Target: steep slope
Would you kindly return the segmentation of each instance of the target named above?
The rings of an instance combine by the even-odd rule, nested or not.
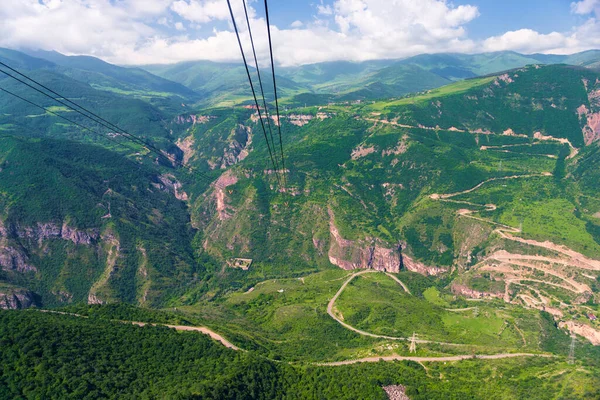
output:
[[[182,84],[200,94],[203,98],[198,102],[205,106],[228,105],[246,101],[250,102],[252,98],[248,84],[247,74],[242,64],[224,63],[218,63],[207,61],[195,61],[169,65],[157,65],[141,66],[145,70],[162,77]],[[309,91],[308,87],[281,76],[277,79],[279,95],[286,97],[291,96],[303,91]],[[269,73],[263,72],[262,78],[266,96],[268,100],[273,100],[272,87],[272,78]],[[259,82],[255,69],[251,67],[251,73],[255,82]]]
[[[158,96],[175,95],[185,99],[198,97],[196,93],[182,85],[159,77],[139,68],[125,68],[110,64],[94,57],[82,56],[66,56],[56,52],[39,51],[28,51],[27,54],[37,58],[46,60],[63,67],[62,71],[67,75],[79,81],[87,83],[96,88],[112,91],[118,90],[136,92],[150,92]]]
[[[585,68],[563,66],[526,67],[497,76],[467,80],[416,96],[361,106],[340,104],[286,112],[283,118],[288,170],[288,187],[282,191],[268,165],[266,149],[254,142],[247,155],[224,173],[213,190],[191,198],[193,224],[200,230],[198,247],[224,264],[235,265],[235,259],[252,259],[256,265],[271,265],[282,274],[335,265],[344,269],[372,269],[395,272],[406,270],[437,276],[455,272],[452,290],[465,296],[499,298],[512,303],[555,312],[556,319],[580,325],[586,301],[596,305],[597,278],[600,274],[600,238],[594,217],[600,210],[596,197],[593,168],[582,169],[581,165],[593,165],[598,139],[596,125],[600,76]],[[211,155],[205,134],[232,137],[236,124],[256,132],[257,120],[240,113],[226,117],[216,115],[207,123],[195,125],[188,140],[192,149],[203,157],[189,161],[202,167],[202,158],[219,156],[223,149]]]
[[[164,301],[184,282],[192,277],[196,267],[190,247],[193,233],[190,229],[185,204],[176,198],[173,187],[173,179],[154,170],[98,147],[78,144],[71,142],[3,136],[0,141],[0,280],[16,286],[32,290],[37,304],[46,306],[75,302],[100,303],[118,301],[149,305]]]
[[[0,51],[0,59],[22,71],[35,80],[50,88],[126,130],[134,134],[164,143],[173,128],[170,124],[174,111],[163,107],[165,103],[154,105],[149,102],[122,94],[113,93],[96,89],[86,83],[79,81],[60,72],[61,68],[57,68],[43,60],[33,58],[17,52]],[[72,125],[57,117],[21,100],[17,99],[6,93],[0,91],[0,112],[3,116],[1,123],[4,129],[19,129],[22,133],[34,136],[47,135],[52,137],[73,138],[80,140],[93,141],[97,140],[94,134]],[[64,116],[69,119],[98,131],[103,134],[110,133],[107,129],[88,120],[64,106],[3,74],[0,79],[3,88]],[[179,103],[177,114],[186,108]],[[6,71],[15,76],[14,72]]]

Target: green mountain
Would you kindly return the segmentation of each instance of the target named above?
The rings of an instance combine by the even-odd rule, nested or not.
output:
[[[384,307],[384,299],[364,287],[336,306],[347,322],[363,331],[405,338],[411,328],[424,333],[428,339],[489,346],[493,343],[539,351],[547,348],[538,324],[520,328],[525,338],[522,343],[515,328],[503,340],[494,336],[508,320],[492,307],[485,313],[496,316],[494,321],[469,322],[495,327],[481,336],[454,337],[451,314],[430,308],[431,301],[445,308],[468,308],[467,303],[457,303],[457,297],[498,299],[500,303],[517,307],[508,313],[515,316],[519,308],[551,312],[562,328],[568,328],[594,342],[598,327],[585,315],[598,312],[598,271],[600,267],[599,208],[594,164],[597,153],[600,75],[585,68],[560,65],[522,68],[496,76],[466,80],[415,96],[363,105],[336,104],[291,110],[284,114],[287,187],[283,190],[274,176],[257,124],[242,113],[206,110],[204,123],[198,124],[183,138],[189,163],[211,172],[236,162],[219,177],[220,187],[190,198],[191,221],[198,230],[198,249],[226,268],[209,270],[206,286],[184,297],[187,312],[213,316],[210,322],[224,332],[239,335],[284,359],[347,357],[347,348],[358,358],[363,345],[349,340],[339,348],[321,342],[335,343],[339,326],[322,312],[338,286],[334,281],[344,278],[320,273],[334,265],[345,270],[363,269],[392,272],[414,285],[410,292],[422,294],[424,303],[412,303],[411,297],[394,299],[399,308]],[[420,309],[433,319],[392,328],[388,323],[405,319],[402,309]],[[235,270],[236,260],[252,259],[250,271]],[[215,290],[227,299],[216,307],[210,303]],[[539,317],[521,315],[517,320],[536,321]],[[430,276],[423,282],[414,273]],[[304,333],[311,326],[317,326],[309,336]],[[234,148],[241,157],[230,157]],[[294,278],[306,276],[304,284]]]
[[[455,81],[490,74],[534,64],[557,64],[562,63],[593,68],[600,62],[600,51],[590,51],[567,56],[534,54],[526,55],[508,52],[485,53],[472,55],[446,53],[421,55],[402,60],[380,60],[361,62],[338,61],[292,67],[277,67],[281,96],[287,99],[286,103],[291,106],[325,104],[332,101],[346,101],[369,100],[403,96],[407,94],[431,89],[445,85]],[[216,63],[207,61],[196,61],[170,65],[158,65],[142,66],[143,69],[167,79],[180,83],[202,94],[204,98],[200,103],[205,106],[228,105],[250,100],[245,69],[239,64]],[[271,81],[265,84],[271,101]],[[267,81],[270,74],[262,77]]]
[[[100,71],[99,65],[107,71],[100,73],[81,69],[67,68],[16,51],[0,49],[0,60],[44,85],[53,89],[103,118],[133,134],[143,137],[155,144],[169,149],[171,131],[184,128],[174,122],[175,116],[189,109],[182,101],[188,102],[189,97],[181,98],[182,94],[149,92],[148,87],[164,84],[162,78],[154,77],[141,70],[131,72],[127,69],[109,65],[95,59],[90,63],[96,70]],[[0,91],[0,109],[3,115],[0,119],[0,129],[11,131],[16,129],[27,136],[46,136],[107,144],[106,139],[99,139],[99,135],[114,134],[113,130],[89,120],[66,107],[1,73],[0,82],[3,88],[48,109],[50,113],[6,93]],[[51,113],[57,113],[68,119],[91,129],[93,131],[84,131]],[[165,83],[184,93],[196,95],[188,89],[174,83]],[[118,82],[111,88],[101,85],[110,81]],[[7,69],[2,69],[22,80],[26,79]],[[140,71],[142,79],[134,80]],[[69,61],[70,57],[59,56]],[[38,87],[29,81],[30,86]],[[146,80],[146,75],[153,77]]]
[[[183,99],[196,99],[198,94],[182,85],[159,77],[139,68],[125,68],[110,64],[94,57],[82,56],[66,56],[56,52],[39,51],[28,51],[27,54],[35,58],[46,60],[54,64],[44,66],[47,68],[51,68],[81,82],[86,83],[97,89],[127,94],[138,97],[168,97],[177,96]],[[10,52],[10,50],[1,49],[0,56]],[[31,58],[23,66],[31,65]]]
[[[219,105],[226,106],[245,102],[249,104],[253,102],[246,71],[243,65],[230,63],[218,63],[207,61],[196,61],[192,62],[185,62],[173,65],[153,65],[141,67],[152,73],[182,84],[203,96],[199,104],[208,105]],[[277,80],[279,95],[285,97],[292,96],[300,92],[308,91],[306,87],[283,76],[279,76]],[[268,101],[273,101],[273,83],[271,75],[265,70],[261,76],[265,90],[265,95]],[[250,68],[251,75],[255,83],[255,90],[259,92],[258,77],[255,68]]]
[[[99,303],[121,301],[148,305],[164,301],[193,276],[196,268],[191,243],[193,235],[184,203],[176,198],[183,196],[172,177],[100,147],[47,139],[32,139],[4,135],[0,140],[0,210],[0,250],[1,280],[15,286],[28,289],[36,293],[35,303],[46,306],[74,302]]]
[[[389,62],[300,67],[280,72],[289,91],[281,115],[286,174],[278,178],[258,119],[252,107],[232,106],[231,100],[246,101],[239,67],[195,64],[156,67],[156,74],[172,74],[206,96],[195,106],[185,105],[180,113],[127,95],[100,90],[45,65],[46,61],[13,55],[37,78],[140,132],[188,166],[174,169],[140,146],[125,149],[0,95],[0,308],[55,307],[61,314],[21,311],[0,311],[0,397],[46,397],[51,389],[65,397],[92,397],[255,398],[385,398],[385,390],[404,391],[411,398],[528,398],[597,398],[600,294],[600,202],[597,177],[600,160],[600,73],[581,66],[539,64],[564,61],[558,56],[501,54],[466,56],[444,55]],[[270,148],[282,170],[277,129]],[[23,88],[3,78],[0,86],[30,96]],[[574,57],[572,63],[593,64],[592,53]],[[209,340],[199,332],[209,333],[222,344]]]

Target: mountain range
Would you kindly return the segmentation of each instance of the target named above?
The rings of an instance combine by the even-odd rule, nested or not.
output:
[[[73,381],[72,398],[83,390],[107,396],[169,396],[185,398],[225,398],[253,392],[252,398],[383,398],[383,386],[407,392],[413,398],[447,398],[454,393],[483,399],[499,392],[514,397],[594,398],[597,394],[600,336],[600,171],[600,50],[566,56],[511,53],[423,55],[403,60],[328,63],[276,69],[282,94],[281,131],[263,131],[250,99],[243,65],[194,62],[166,66],[118,67],[90,57],[70,57],[51,52],[2,50],[0,61],[124,129],[109,129],[2,73],[0,80],[0,137],[0,308],[35,311],[0,311],[0,344],[11,350],[0,356],[0,394],[42,390],[44,385],[21,388],[40,360],[70,359],[76,372],[65,379],[60,369],[49,368],[42,381]],[[97,340],[99,352],[75,356],[77,336],[86,343]],[[118,371],[125,385],[111,387],[101,376]],[[173,330],[207,332],[228,348],[208,339],[194,342],[197,332],[174,334]],[[61,346],[56,346],[33,325],[61,337]],[[310,380],[318,381],[319,394],[304,391]],[[342,387],[335,386],[360,374],[365,380]],[[45,109],[12,97],[7,91],[32,101]],[[433,362],[462,360],[460,367]],[[1,71],[27,79],[0,65]],[[278,127],[273,116],[265,126]],[[168,370],[165,359],[180,369]],[[132,142],[123,130],[141,140]],[[121,368],[109,363],[118,358]]]

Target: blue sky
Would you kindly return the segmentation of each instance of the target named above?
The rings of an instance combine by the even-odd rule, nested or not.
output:
[[[270,6],[276,61],[285,66],[337,60],[359,61],[372,59],[401,58],[423,53],[454,52],[471,53],[510,50],[526,53],[571,53],[600,47],[600,0],[274,0],[270,0]],[[67,54],[82,54],[95,56],[118,64],[171,63],[190,60],[239,61],[239,50],[232,28],[226,0],[0,0],[0,47],[54,50]],[[260,57],[267,58],[266,26],[263,16],[263,0],[247,0]],[[242,0],[231,0],[246,45],[249,40],[243,17]]]
[[[546,34],[555,31],[567,31],[582,21],[581,17],[571,13],[571,2],[562,0],[481,0],[474,3],[479,7],[480,16],[468,25],[468,29],[474,38],[483,39],[490,36],[500,35],[505,32],[527,28]],[[470,4],[466,1],[455,1],[455,4]]]
[[[553,31],[565,31],[582,22],[582,18],[571,13],[571,1],[565,0],[478,0],[470,1],[464,0],[458,1],[451,1],[456,5],[476,5],[480,13],[479,17],[466,25],[473,38],[483,39],[487,37],[501,34],[507,31],[528,28],[535,30],[541,33],[549,33]],[[317,3],[313,0],[287,0],[284,7],[276,2],[270,5],[273,20],[282,25],[289,25],[297,20],[310,21],[315,13]]]

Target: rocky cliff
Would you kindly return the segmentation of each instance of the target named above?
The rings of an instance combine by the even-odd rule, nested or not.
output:
[[[335,224],[333,211],[329,208],[331,241],[328,253],[330,263],[346,270],[363,269],[373,269],[388,272],[397,273],[404,269],[426,275],[437,275],[445,271],[444,269],[425,265],[413,259],[402,252],[403,248],[401,244],[391,248],[378,239],[372,238],[356,241],[351,241],[343,238]]]
[[[79,230],[69,226],[66,222],[61,224],[51,223],[39,223],[33,226],[7,225],[0,220],[0,267],[6,271],[15,271],[21,273],[34,272],[38,270],[31,262],[28,255],[27,247],[41,247],[46,240],[53,239],[60,239],[70,241],[78,245],[91,245],[97,242],[99,235],[98,230],[94,229],[84,230]]]
[[[22,309],[36,306],[38,305],[35,294],[28,290],[19,288],[11,287],[0,287],[0,309]]]

